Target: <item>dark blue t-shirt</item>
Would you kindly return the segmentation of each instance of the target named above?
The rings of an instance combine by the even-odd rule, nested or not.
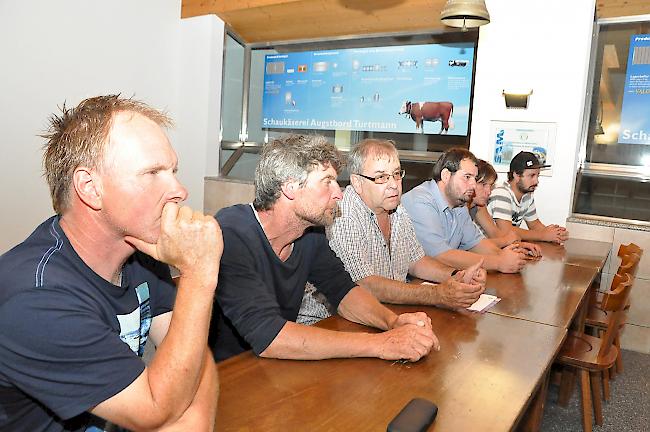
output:
[[[144,365],[141,359],[152,318],[172,310],[175,294],[168,267],[141,253],[132,255],[123,268],[121,287],[115,286],[92,271],[75,252],[59,224],[59,218],[55,216],[44,222],[22,243],[0,257],[0,431],[83,431],[90,423],[103,423],[85,412],[123,390],[143,372]]]
[[[217,303],[214,310],[209,342],[217,361],[223,360],[252,348],[258,356],[270,345],[287,321],[295,321],[299,311],[307,280],[324,294],[336,310],[340,302],[355,285],[340,260],[331,249],[323,231],[309,230],[295,242],[290,256],[284,263],[273,250],[250,205],[236,205],[222,210],[215,215],[223,231],[224,250],[222,255],[217,292]]]

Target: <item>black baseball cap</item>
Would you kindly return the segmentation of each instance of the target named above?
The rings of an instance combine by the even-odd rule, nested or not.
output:
[[[521,151],[511,160],[510,165],[510,172],[522,172],[526,169],[549,168],[551,165],[540,164],[539,160],[535,154],[530,152]]]

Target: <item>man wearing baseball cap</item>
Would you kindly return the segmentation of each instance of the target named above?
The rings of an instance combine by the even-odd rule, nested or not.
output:
[[[539,183],[539,174],[541,169],[551,167],[540,162],[534,153],[521,151],[511,161],[508,176],[508,181],[493,190],[488,203],[488,210],[499,228],[503,230],[509,229],[514,231],[524,240],[532,240],[553,242],[562,245],[568,238],[568,231],[563,227],[556,225],[544,225],[537,216],[533,194]],[[528,230],[520,228],[522,220],[526,222]]]

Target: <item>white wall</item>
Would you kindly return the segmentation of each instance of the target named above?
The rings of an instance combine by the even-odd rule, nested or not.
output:
[[[70,0],[63,2],[33,0],[28,2],[0,1],[0,88],[1,102],[0,128],[2,135],[0,146],[4,163],[0,173],[0,183],[3,187],[3,202],[0,214],[0,254],[24,239],[37,224],[52,214],[49,193],[41,173],[41,147],[44,141],[36,136],[46,128],[46,118],[65,101],[72,107],[84,98],[100,94],[119,93],[142,100],[155,107],[167,110],[176,121],[176,128],[169,133],[181,160],[179,176],[190,192],[189,204],[196,208],[203,207],[203,177],[216,171],[218,160],[214,148],[218,130],[223,23],[214,16],[180,21],[181,0]]]
[[[538,214],[544,223],[564,224],[571,210],[586,88],[595,0],[545,0],[486,0],[492,23],[480,28],[478,48],[470,148],[478,157],[489,160],[493,144],[489,141],[491,120],[555,122],[557,126],[556,144],[552,177],[541,177],[540,185],[535,194]],[[501,90],[513,87],[534,89],[527,110],[506,109]]]

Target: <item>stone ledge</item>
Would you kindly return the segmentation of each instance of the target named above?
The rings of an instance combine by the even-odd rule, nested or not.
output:
[[[571,216],[567,218],[567,222],[578,223],[590,225],[601,226],[641,231],[650,232],[650,223],[633,221],[627,222],[606,218],[589,218],[577,216]]]

